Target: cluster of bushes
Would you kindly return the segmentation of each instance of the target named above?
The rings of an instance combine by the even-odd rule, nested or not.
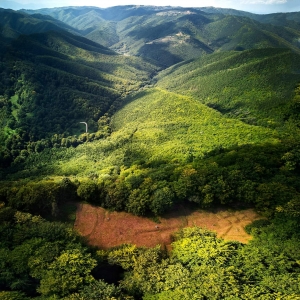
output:
[[[182,202],[190,202],[195,203],[201,207],[209,207],[217,205],[231,205],[254,206],[260,211],[268,215],[274,214],[276,207],[284,207],[289,203],[299,203],[300,195],[299,184],[300,158],[299,146],[296,142],[288,146],[282,144],[248,145],[233,148],[229,150],[219,149],[207,154],[205,159],[192,158],[193,162],[183,163],[172,163],[163,161],[148,163],[140,161],[128,168],[121,168],[119,174],[106,177],[101,177],[86,184],[94,185],[98,192],[84,197],[89,201],[110,209],[123,210],[136,214],[144,215],[148,213],[160,214],[175,203]]]
[[[278,246],[277,242],[284,237],[280,231],[282,228],[270,225],[262,229],[260,235],[257,234],[255,239],[247,245],[231,241],[225,241],[216,237],[216,234],[199,228],[186,228],[175,234],[170,255],[166,255],[159,247],[148,249],[139,249],[131,245],[124,245],[116,249],[112,249],[107,255],[109,262],[120,265],[127,271],[119,286],[138,299],[142,297],[147,300],[188,299],[293,299],[299,299],[300,292],[298,283],[300,272],[300,266],[297,260],[300,254],[293,252],[298,248],[299,234],[293,232],[294,223],[284,227],[292,234]],[[275,232],[276,238],[272,237]]]

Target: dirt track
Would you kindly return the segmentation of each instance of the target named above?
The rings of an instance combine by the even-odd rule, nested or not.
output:
[[[181,228],[191,226],[199,226],[217,232],[218,237],[221,237],[227,240],[234,240],[246,243],[251,237],[244,231],[244,226],[261,217],[251,209],[236,211],[221,210],[217,212],[197,211],[191,211],[183,209],[178,212],[170,213],[159,219],[161,223],[156,223],[150,219],[139,217],[123,212],[111,212],[99,207],[94,207],[88,204],[79,204],[76,215],[76,219],[74,227],[81,235],[87,238],[88,242],[92,245],[107,249],[124,243],[131,243],[140,246],[152,247],[158,244],[168,246],[172,243],[171,235]]]

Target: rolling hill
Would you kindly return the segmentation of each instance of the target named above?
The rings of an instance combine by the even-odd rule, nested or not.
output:
[[[299,82],[300,78],[299,70],[300,68],[299,61],[300,63],[299,55],[287,49],[280,49],[269,48],[244,51],[219,52],[177,65],[169,68],[161,72],[156,79],[159,87],[182,94],[191,96],[197,99],[201,102],[219,111],[227,116],[240,119],[247,123],[273,127],[282,125],[286,105],[290,102],[294,94],[294,90]]]
[[[12,178],[21,178],[25,176],[53,176],[74,175],[84,178],[90,174],[97,177],[123,167],[130,168],[136,164],[143,169],[146,161],[149,165],[178,163],[184,166],[190,162],[204,158],[225,149],[250,145],[279,144],[288,136],[292,136],[290,130],[292,125],[296,136],[298,131],[293,110],[295,106],[295,90],[300,80],[298,48],[288,40],[267,29],[280,27],[269,24],[263,25],[243,14],[221,11],[210,13],[195,9],[124,6],[105,9],[97,9],[93,7],[76,7],[48,9],[37,11],[52,16],[38,17],[43,21],[57,18],[79,32],[74,34],[61,28],[57,31],[52,28],[41,34],[36,26],[37,33],[19,36],[9,42],[3,54],[3,73],[8,84],[2,84],[2,166],[8,166],[12,161]],[[95,24],[111,27],[118,42],[108,48],[84,37]],[[126,39],[136,55],[121,55],[110,49],[122,44]],[[8,22],[7,28],[23,27],[24,18],[35,18],[36,14],[27,15],[23,12],[13,12],[16,21],[14,27]],[[89,124],[89,134],[83,134],[82,120]],[[12,11],[8,10],[7,21],[11,19]],[[60,167],[53,168],[58,159]],[[173,65],[161,71],[162,66]],[[282,32],[288,29],[282,26]]]

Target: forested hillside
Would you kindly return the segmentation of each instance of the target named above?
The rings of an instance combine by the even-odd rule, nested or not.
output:
[[[300,229],[300,92],[299,13],[258,15],[226,9],[124,6],[104,9],[92,7],[73,7],[24,11],[0,10],[0,128],[0,299],[21,299],[51,300],[130,299],[300,299]],[[107,250],[92,247],[72,229],[78,203],[87,203],[113,211],[124,211],[160,222],[158,218],[166,212],[180,208],[215,210],[255,209],[262,218],[244,228],[254,238],[247,244],[217,238],[215,233],[199,227],[185,228],[174,235],[171,247],[140,248],[129,243]]]
[[[299,14],[289,14],[277,17],[262,16],[231,10],[222,9],[182,8],[142,6],[119,6],[104,9],[93,7],[74,7],[45,9],[37,10],[40,13],[49,15],[73,27],[86,37],[123,54],[140,56],[150,59],[160,66],[166,67],[187,59],[194,58],[217,51],[238,50],[257,48],[277,47],[291,48],[295,51],[299,51],[299,39],[300,35]],[[26,11],[31,14],[37,11]]]
[[[156,79],[159,87],[182,94],[191,96],[197,99],[202,103],[219,111],[230,118],[239,119],[249,124],[260,125],[267,127],[276,127],[281,126],[286,119],[287,109],[287,105],[294,95],[294,90],[300,80],[300,59],[299,55],[287,49],[274,49],[268,48],[240,52],[236,51],[216,53],[196,60],[185,62],[160,72]]]
[[[21,34],[27,34],[46,32],[51,30],[60,31],[74,31],[74,29],[66,24],[55,19],[49,16],[37,14],[31,16],[25,13],[19,12],[12,10],[4,9],[0,8],[0,17],[1,33],[5,38],[13,39],[17,37]]]
[[[112,114],[120,104],[122,97],[146,84],[157,68],[137,57],[127,57],[118,55],[107,48],[82,37],[63,31],[51,31],[26,36],[22,35],[10,41],[3,47],[1,68],[2,80],[0,85],[2,97],[1,116],[1,149],[4,166],[22,152],[23,154],[35,149],[37,145],[29,143],[40,141],[36,150],[56,144],[61,144],[62,138],[85,132],[81,121],[88,122],[91,132],[96,132],[98,128],[98,119],[108,113]],[[73,138],[73,145],[83,142]]]

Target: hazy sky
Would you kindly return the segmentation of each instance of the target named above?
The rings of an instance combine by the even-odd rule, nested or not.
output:
[[[0,7],[7,7],[11,2],[11,8],[13,8],[14,2],[21,3],[26,8],[35,8],[73,6],[88,6],[107,7],[121,5],[152,5],[159,6],[166,5],[188,7],[197,7],[210,6],[226,8],[231,8],[258,13],[290,12],[291,11],[300,11],[300,0],[111,0],[109,1],[89,0],[20,0],[0,0]]]

